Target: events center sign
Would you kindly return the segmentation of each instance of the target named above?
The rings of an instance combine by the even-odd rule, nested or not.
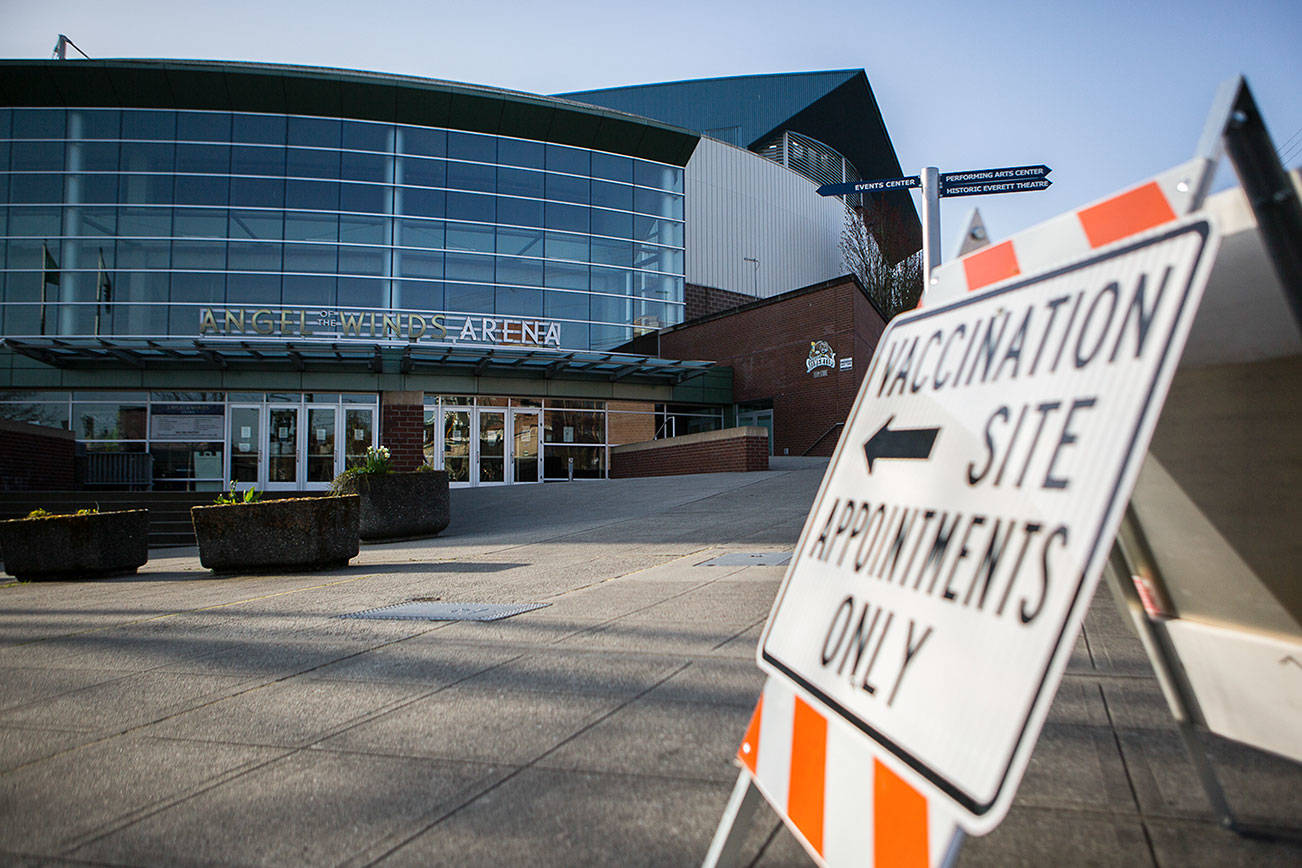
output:
[[[865,733],[880,749],[917,773],[921,786],[957,805],[970,832],[989,831],[1006,813],[1092,597],[1197,307],[1217,239],[1210,224],[1200,219],[953,304],[897,317],[883,334],[762,636],[757,657],[763,669],[794,684]]]

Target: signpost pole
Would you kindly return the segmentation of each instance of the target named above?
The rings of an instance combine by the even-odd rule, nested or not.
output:
[[[923,215],[922,225],[923,233],[924,267],[924,287],[930,279],[931,273],[941,262],[940,213],[939,203],[940,193],[939,171],[937,167],[925,167],[920,172],[922,193]]]

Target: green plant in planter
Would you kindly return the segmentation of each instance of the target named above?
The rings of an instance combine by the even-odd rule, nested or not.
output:
[[[64,514],[50,512],[42,508],[37,508],[29,512],[26,518],[30,519],[37,518],[44,518],[57,517]],[[92,508],[86,508],[78,509],[74,514],[78,516],[93,515],[99,514],[100,510],[96,507]]]
[[[251,487],[242,492],[237,490],[237,480],[231,480],[229,490],[221,494],[215,499],[215,503],[221,505],[260,502],[261,494],[255,487]]]
[[[361,476],[373,476],[386,475],[392,472],[391,459],[391,451],[386,447],[382,445],[378,447],[372,446],[368,448],[362,463],[348,468],[338,475],[332,482],[331,490],[332,494],[355,493],[356,487],[354,480]]]

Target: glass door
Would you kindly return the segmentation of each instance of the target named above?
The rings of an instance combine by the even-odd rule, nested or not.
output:
[[[299,437],[299,422],[300,406],[269,405],[267,428],[267,465],[266,486],[268,490],[296,489],[300,487]]]
[[[472,410],[445,408],[443,410],[443,466],[447,473],[450,484],[471,484],[471,430]]]
[[[329,406],[310,406],[305,409],[307,414],[306,437],[306,488],[325,488],[331,483],[339,470],[336,450],[338,408]]]
[[[374,433],[375,411],[372,407],[350,407],[345,405],[343,434],[345,446],[344,455],[344,467],[351,467],[364,463],[367,449],[374,444]]]
[[[477,433],[477,459],[475,463],[476,477],[471,483],[480,485],[501,484],[506,483],[506,410],[477,408],[475,412]]]
[[[512,409],[512,481],[518,483],[539,482],[540,458],[539,440],[540,426],[538,411],[523,411]]]
[[[262,437],[261,414],[263,409],[259,406],[244,406],[232,405],[230,409],[230,431],[227,440],[230,452],[228,464],[231,479],[240,491],[251,487],[262,487],[261,476]]]

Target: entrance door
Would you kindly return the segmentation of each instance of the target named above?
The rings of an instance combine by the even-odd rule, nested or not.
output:
[[[336,445],[338,408],[331,406],[307,406],[307,421],[305,433],[306,471],[305,488],[327,488],[340,470]]]
[[[475,474],[472,484],[484,485],[503,484],[508,481],[506,476],[507,464],[506,410],[502,409],[475,408],[475,443],[476,447]]]
[[[287,490],[300,488],[301,474],[299,449],[300,439],[299,422],[301,406],[268,405],[267,440],[267,465],[266,488],[270,490]]]
[[[230,451],[229,459],[230,477],[240,490],[262,486],[262,457],[265,453],[263,446],[261,417],[263,407],[256,405],[248,406],[232,405],[230,409],[230,429],[227,441]]]
[[[512,464],[512,481],[518,483],[538,482],[540,478],[540,430],[539,415],[537,411],[525,411],[513,409],[511,413],[512,419],[512,436],[511,440]]]
[[[445,407],[442,411],[442,431],[443,439],[442,456],[443,468],[447,471],[449,484],[472,484],[472,443],[471,436],[473,410]]]

